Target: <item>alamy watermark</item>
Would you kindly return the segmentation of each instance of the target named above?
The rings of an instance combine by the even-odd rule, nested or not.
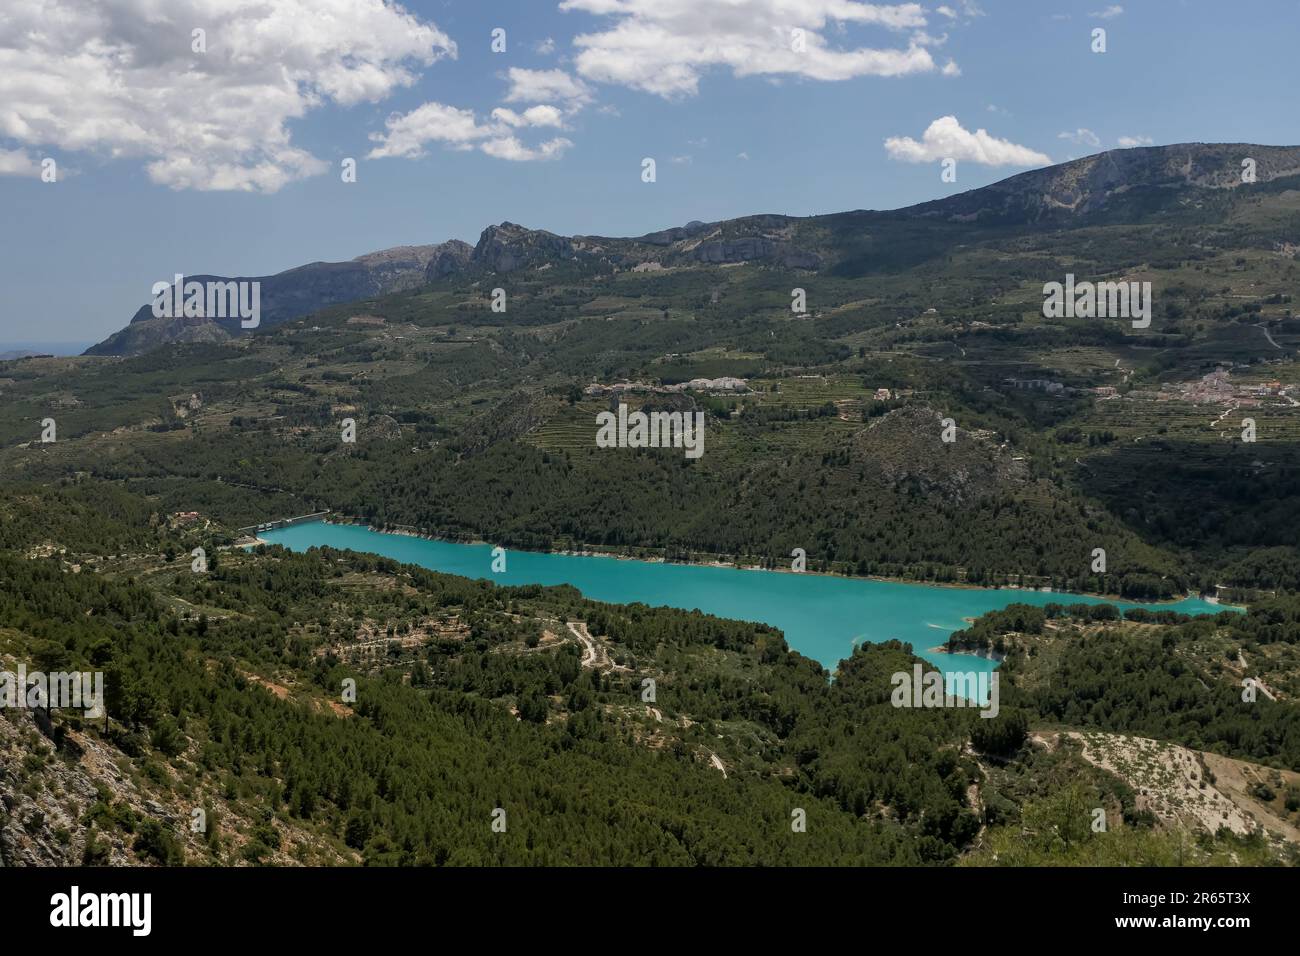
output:
[[[65,709],[84,710],[87,718],[103,717],[104,693],[104,680],[102,672],[57,672],[49,674],[38,671],[28,672],[24,664],[19,664],[17,672],[0,671],[0,708],[31,709]]]
[[[999,711],[999,675],[995,672],[951,672],[946,674],[935,671],[924,672],[920,663],[914,665],[912,672],[895,672],[890,679],[893,689],[890,703],[897,708],[981,708],[980,718],[995,718]],[[950,685],[954,693],[947,692]]]
[[[151,927],[152,893],[105,893],[82,892],[76,884],[66,893],[57,893],[50,897],[51,912],[49,919],[51,927],[62,928],[90,927],[95,928],[130,928],[134,937],[150,936]]]
[[[239,318],[242,329],[251,329],[260,326],[260,280],[236,280],[200,282],[196,280],[186,281],[182,274],[176,274],[172,282],[157,282],[151,287],[152,313],[156,318]]]
[[[704,449],[704,426],[705,414],[701,412],[629,412],[626,403],[620,403],[617,412],[605,411],[597,414],[595,423],[599,426],[596,437],[596,445],[600,448],[684,448],[686,458],[696,459],[702,456]]]
[[[1044,301],[1042,315],[1047,318],[1132,318],[1132,328],[1143,329],[1150,327],[1152,311],[1151,282],[1076,282],[1073,273],[1065,275],[1066,283],[1050,282],[1043,285]]]

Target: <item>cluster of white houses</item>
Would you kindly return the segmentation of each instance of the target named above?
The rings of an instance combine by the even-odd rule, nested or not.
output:
[[[655,385],[638,382],[621,382],[607,385],[596,383],[587,386],[583,393],[590,396],[616,395],[636,393],[678,393],[689,391],[735,394],[751,391],[748,384],[744,379],[732,377],[721,377],[716,379],[698,378],[682,383],[670,385]]]
[[[1027,379],[1005,378],[1002,383],[1007,387],[1019,390],[1041,391],[1050,395],[1062,395],[1091,394],[1103,399],[1114,398],[1118,393],[1116,386],[1102,386],[1087,388],[1068,386],[1063,383],[1047,379]]]
[[[1140,389],[1129,392],[1127,397],[1132,399],[1164,402],[1173,401],[1219,404],[1230,403],[1241,406],[1256,406],[1267,403],[1269,399],[1281,399],[1274,404],[1288,403],[1292,406],[1299,404],[1289,393],[1300,387],[1275,380],[1249,384],[1231,383],[1229,368],[1219,368],[1191,382],[1164,383],[1157,389]],[[1002,385],[1011,389],[1040,391],[1050,395],[1092,394],[1100,399],[1115,399],[1119,393],[1115,386],[1106,385],[1090,388],[1078,388],[1048,379],[1027,379],[1005,378]]]

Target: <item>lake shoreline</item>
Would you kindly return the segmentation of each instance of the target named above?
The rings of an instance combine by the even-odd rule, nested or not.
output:
[[[617,560],[688,567],[710,567],[742,571],[762,571],[785,574],[835,578],[852,581],[873,581],[883,583],[926,586],[956,590],[987,590],[1059,595],[1064,599],[1058,603],[1069,604],[1068,598],[1081,596],[1157,609],[1164,605],[1174,605],[1186,600],[1201,599],[1227,610],[1245,611],[1245,607],[1220,602],[1217,597],[1188,593],[1181,596],[1155,601],[1126,598],[1120,595],[1089,592],[1066,592],[1018,585],[972,584],[961,582],[943,582],[879,575],[854,575],[836,571],[795,571],[791,568],[770,568],[725,561],[688,561],[672,560],[662,557],[643,557],[612,551],[561,549],[532,549],[514,546],[506,549],[529,553],[576,557],[599,557]],[[373,532],[454,544],[489,545],[493,542],[471,538],[463,539],[442,537],[407,526],[395,526],[388,529],[376,527],[365,519],[346,516],[330,516],[319,519],[321,523],[364,527]],[[260,538],[255,538],[244,547],[273,543]]]
[[[993,672],[1000,662],[977,654],[955,654],[932,649],[937,637],[944,641],[982,616],[1018,604],[1042,608],[1050,604],[1105,605],[1105,598],[1007,588],[953,587],[843,575],[788,573],[780,575],[745,574],[729,563],[692,564],[660,560],[655,561],[569,549],[563,552],[517,549],[506,564],[506,551],[481,541],[475,544],[438,538],[412,528],[380,530],[367,521],[338,520],[303,523],[267,532],[264,539],[293,551],[326,548],[377,555],[389,561],[502,587],[531,586],[577,589],[586,599],[604,604],[664,607],[768,626],[784,635],[787,648],[815,661],[833,675],[858,643],[899,642],[944,672]],[[1194,598],[1174,607],[1178,613],[1194,615],[1219,614],[1220,608]],[[585,561],[585,557],[623,557],[613,561]],[[1118,605],[1127,611],[1140,605],[1122,600]]]
[[[978,649],[966,648],[950,649],[945,643],[927,649],[928,653],[943,654],[954,656],[971,656],[1000,663],[1005,660],[1006,654],[989,648],[982,648]]]

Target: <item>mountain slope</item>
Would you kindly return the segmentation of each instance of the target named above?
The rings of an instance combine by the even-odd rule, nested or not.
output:
[[[1114,209],[1134,194],[1162,193],[1165,201],[1188,200],[1197,190],[1233,190],[1249,184],[1243,181],[1243,160],[1254,160],[1255,184],[1300,175],[1300,147],[1280,147],[1251,144],[1191,144],[1111,150],[1062,164],[1025,172],[985,187],[905,209],[908,214],[960,222],[1028,223],[1066,220]]]
[[[347,263],[314,263],[262,278],[262,326],[276,325],[328,306],[412,289],[465,272],[501,275],[578,264],[602,270],[658,271],[667,268],[702,268],[751,262],[785,269],[863,273],[865,264],[910,263],[966,237],[963,228],[1077,226],[1103,215],[1115,221],[1137,221],[1157,208],[1197,209],[1217,193],[1242,187],[1243,160],[1252,159],[1257,185],[1300,175],[1300,147],[1197,143],[1109,151],[1018,175],[978,189],[891,212],[860,211],[803,218],[764,214],[711,223],[695,222],[637,237],[564,236],[507,222],[485,228],[475,246],[455,240],[432,246],[400,247],[362,256]],[[238,320],[154,318],[148,306],[139,309],[130,325],[87,351],[95,355],[137,354],[168,342],[220,342],[241,334]],[[949,228],[936,234],[926,223],[943,224]],[[193,276],[201,282],[221,277]]]
[[[431,270],[436,276],[468,259],[470,247],[456,239],[437,245],[395,247],[337,263],[320,262],[303,265],[271,276],[251,277],[186,276],[186,281],[260,281],[261,327],[267,327],[308,314],[329,305],[416,288],[426,283]],[[223,342],[241,333],[239,318],[155,318],[150,305],[142,306],[125,328],[87,350],[86,355],[119,355],[136,354],[169,342]]]

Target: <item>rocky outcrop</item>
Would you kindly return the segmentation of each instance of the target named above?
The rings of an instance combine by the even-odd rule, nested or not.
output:
[[[573,258],[576,254],[573,240],[540,230],[532,230],[507,221],[497,226],[490,226],[484,230],[471,256],[471,263],[497,273],[508,273],[519,269]]]
[[[496,406],[479,416],[466,426],[455,444],[459,452],[467,456],[480,454],[496,443],[519,438],[538,426],[545,418],[544,409],[535,396],[521,390],[508,396]]]
[[[875,420],[854,437],[855,457],[861,461],[864,473],[897,489],[911,489],[922,495],[936,497],[950,504],[970,504],[988,496],[1003,494],[1030,479],[1025,463],[999,444],[992,434],[956,428],[953,442],[944,442],[944,415],[929,406],[915,405],[897,409]]]
[[[713,265],[752,262],[801,269],[819,269],[823,264],[823,256],[787,241],[785,234],[796,221],[784,216],[751,216],[721,224],[697,222],[632,238],[589,236],[565,237],[507,222],[485,229],[471,257],[471,265],[500,275],[528,268],[539,268],[568,260],[582,260],[621,268],[684,265]]]
[[[367,439],[383,441],[392,441],[399,440],[402,436],[402,430],[400,424],[392,417],[386,414],[380,414],[369,417],[363,430],[363,436]]]
[[[425,270],[425,278],[427,282],[432,282],[463,271],[468,267],[474,250],[472,246],[459,240],[451,240],[438,247],[438,252],[429,260]]]
[[[240,851],[254,836],[262,808],[230,801],[214,783],[193,787],[163,759],[155,763],[162,777],[137,772],[148,738],[138,734],[128,752],[121,747],[122,728],[116,728],[113,737],[103,736],[99,723],[84,722],[74,729],[57,710],[52,720],[40,710],[0,708],[0,866],[136,866],[162,863],[200,865],[241,863]],[[331,863],[351,863],[355,860],[314,836],[308,829],[280,819],[275,825],[283,837],[283,846],[266,854],[263,861],[271,865],[292,865],[302,862],[304,847]],[[192,826],[195,808],[215,808],[213,840]],[[162,861],[151,833],[162,834],[176,858]]]
[[[156,318],[146,306],[138,312],[129,325],[86,351],[87,355],[131,355],[138,354],[168,343],[218,343],[230,340],[238,332],[227,328],[220,322],[204,318]]]

